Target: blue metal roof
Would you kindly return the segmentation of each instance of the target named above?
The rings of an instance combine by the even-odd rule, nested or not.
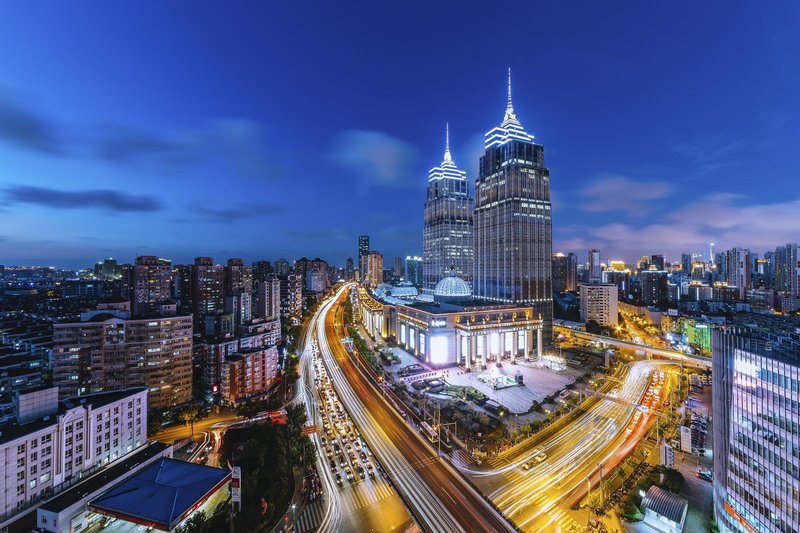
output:
[[[89,503],[89,508],[93,511],[167,531],[172,530],[193,510],[197,507],[214,492],[227,482],[231,474],[228,470],[167,458],[163,458],[110,489]]]

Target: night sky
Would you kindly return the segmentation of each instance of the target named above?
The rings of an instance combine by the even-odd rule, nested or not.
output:
[[[474,183],[483,134],[501,121],[505,106],[506,68],[512,67],[515,109],[523,125],[543,146],[551,173],[555,250],[576,251],[582,261],[589,246],[629,261],[650,253],[704,252],[713,240],[718,250],[739,244],[760,251],[800,239],[800,2],[714,2],[167,2],[102,2],[4,2],[0,16],[0,263],[82,267],[109,255],[126,262],[146,253],[186,262],[198,255],[249,260],[321,256],[338,265],[357,253],[357,235],[365,233],[386,257],[421,253],[422,210],[428,169],[442,161],[445,122],[449,120],[453,158]]]

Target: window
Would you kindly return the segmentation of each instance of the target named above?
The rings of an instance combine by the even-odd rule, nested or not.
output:
[[[30,461],[33,462],[38,460],[38,456],[37,452],[32,452],[30,456]]]
[[[52,447],[48,446],[49,447],[45,447],[42,451],[42,457],[45,457],[50,455],[52,450]]]
[[[83,439],[84,434],[82,433],[78,433],[75,438],[76,442],[80,442],[84,440]]]
[[[26,450],[26,448],[24,444],[20,444],[22,445],[18,445],[17,449],[17,453],[20,454],[24,454]]]
[[[83,421],[77,421],[75,425],[76,430],[82,430],[83,428]]]
[[[99,444],[102,442],[102,435],[98,435],[96,438],[96,443]]]
[[[118,447],[119,443],[118,439],[115,438],[113,441],[113,445],[114,447]]]
[[[17,495],[19,496],[24,494],[25,492],[25,486],[24,484],[20,484],[17,488]]]
[[[41,475],[39,481],[41,482],[39,483],[44,483],[50,480],[50,472],[48,471]]]
[[[77,453],[82,453],[83,449],[83,445],[81,444],[76,446],[75,451]]]
[[[46,435],[44,435],[41,439],[42,444],[46,444],[51,442],[52,440],[52,435],[48,434]]]
[[[36,449],[38,445],[38,439],[33,439],[30,443],[30,449]]]
[[[25,471],[23,470],[21,470],[17,472],[17,481],[21,481],[24,480],[25,476]]]
[[[41,464],[43,470],[44,469],[49,468],[51,465],[51,460],[49,459],[45,459],[47,460],[43,460]]]
[[[30,487],[31,489],[35,488],[37,484],[37,480],[36,479],[32,479],[30,482]]]
[[[30,468],[30,475],[34,475],[38,473],[38,469],[37,465],[31,465]]]
[[[73,441],[72,437],[70,437],[65,440],[65,446],[69,447],[70,446],[71,446]]]
[[[22,458],[18,458],[17,463],[17,467],[24,467],[26,463],[25,457],[20,457]]]
[[[102,447],[98,447],[97,446],[95,455],[99,456],[100,455],[102,454]]]

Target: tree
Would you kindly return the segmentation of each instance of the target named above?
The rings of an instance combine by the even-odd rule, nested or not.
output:
[[[165,417],[162,411],[157,409],[149,410],[148,417],[148,425],[147,429],[148,433],[148,436],[152,436],[160,431],[165,420]]]
[[[199,407],[194,405],[186,407],[179,412],[178,416],[179,420],[185,424],[189,424],[191,429],[191,436],[193,440],[194,438],[193,427],[195,422],[201,420],[201,413]]]
[[[592,319],[587,322],[585,326],[586,328],[586,332],[591,334],[600,335],[601,333],[601,328],[600,324],[596,321]]]

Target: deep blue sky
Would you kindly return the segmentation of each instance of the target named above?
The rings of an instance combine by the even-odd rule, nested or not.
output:
[[[73,2],[3,3],[0,31],[0,263],[82,266],[109,255],[128,262],[140,254],[156,254],[183,262],[199,255],[252,259],[317,255],[339,264],[356,253],[356,236],[365,232],[387,257],[421,253],[422,208],[428,169],[442,160],[445,121],[450,121],[454,159],[474,181],[483,133],[500,122],[505,106],[505,68],[513,69],[515,107],[524,127],[544,145],[552,182],[555,248],[584,253],[589,246],[601,247],[604,255],[634,259],[646,253],[702,252],[713,239],[718,249],[739,244],[759,251],[800,239],[800,2],[517,2],[170,2]]]

